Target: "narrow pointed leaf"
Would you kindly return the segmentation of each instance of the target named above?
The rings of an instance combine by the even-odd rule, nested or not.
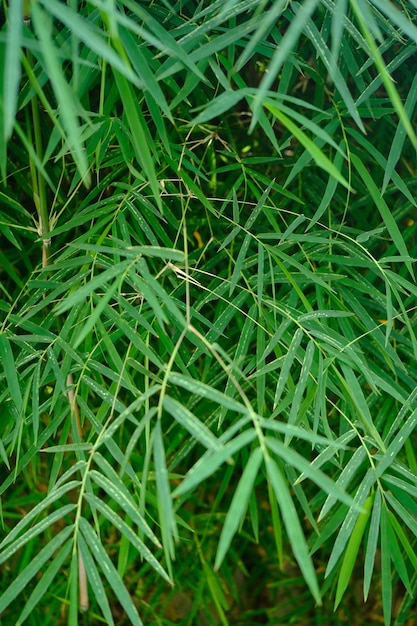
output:
[[[227,514],[218,545],[215,563],[215,569],[219,568],[229,548],[231,542],[240,524],[247,509],[250,496],[252,492],[254,482],[258,474],[259,468],[263,458],[263,454],[261,449],[257,447],[251,454],[240,479]]]
[[[116,569],[113,564],[103,546],[100,540],[85,518],[81,517],[79,521],[80,530],[85,541],[112,589],[130,620],[133,626],[142,626],[142,622],[140,618],[137,610],[123,582],[119,576]]]

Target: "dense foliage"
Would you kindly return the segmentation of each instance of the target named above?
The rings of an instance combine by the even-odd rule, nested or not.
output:
[[[200,2],[156,0],[8,0],[0,40],[0,263],[1,573],[0,613],[4,624],[87,624],[199,624],[356,623],[349,611],[359,606],[360,625],[367,623],[361,604],[365,599],[373,620],[406,625],[417,588],[417,464],[415,449],[417,353],[415,260],[417,245],[414,111],[417,97],[417,5],[415,0],[204,0]]]

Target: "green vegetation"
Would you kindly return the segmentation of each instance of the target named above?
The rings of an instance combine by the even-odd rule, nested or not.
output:
[[[417,243],[415,153],[417,6],[415,0],[200,0],[12,0],[3,3],[5,22],[0,32],[1,77],[0,120],[0,449],[1,471],[0,613],[2,626],[75,624],[141,625],[361,624],[411,625],[417,585],[417,460],[415,455],[417,412],[417,288],[414,271]]]

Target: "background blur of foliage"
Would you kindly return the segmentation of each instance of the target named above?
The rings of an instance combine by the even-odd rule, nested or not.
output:
[[[213,1],[53,0],[4,0],[0,46],[0,447],[1,475],[0,612],[2,624],[204,624],[415,624],[414,599],[417,592],[417,472],[415,426],[417,421],[416,200],[417,3],[413,0],[217,0]]]

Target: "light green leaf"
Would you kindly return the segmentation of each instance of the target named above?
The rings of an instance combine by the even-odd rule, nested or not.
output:
[[[197,379],[185,376],[175,372],[171,372],[169,375],[169,381],[173,384],[201,397],[206,398],[225,407],[227,409],[241,413],[246,413],[248,409],[237,401],[211,386],[202,382]]]
[[[15,405],[16,409],[20,412],[22,408],[22,404],[23,400],[18,377],[14,358],[9,339],[4,332],[0,332],[0,361],[5,374],[8,387],[12,400]]]
[[[80,533],[78,536],[78,545],[85,568],[90,588],[92,589],[98,605],[103,614],[107,624],[110,626],[114,626],[114,623],[106,591],[104,587],[96,565],[88,547],[88,545]]]
[[[384,618],[384,622],[385,626],[389,626],[391,623],[392,605],[392,591],[391,556],[390,535],[389,531],[390,525],[387,509],[382,506],[381,515],[381,567],[382,589],[382,598]]]
[[[280,508],[281,513],[290,543],[295,557],[306,582],[317,604],[321,605],[321,596],[314,568],[309,551],[305,536],[302,528],[287,484],[274,460],[268,456],[265,459],[268,480],[271,484]]]
[[[263,454],[261,449],[257,448],[251,454],[247,462],[237,487],[227,514],[218,545],[215,562],[215,569],[218,569],[223,561],[232,540],[238,528],[239,524],[241,524],[248,505],[254,482],[258,474],[259,468],[263,458]]]
[[[53,42],[52,33],[52,21],[51,16],[43,11],[38,4],[31,4],[31,14],[36,33],[38,37],[44,60],[55,95],[60,107],[60,117],[65,130],[65,139],[70,149],[77,166],[81,178],[88,186],[90,179],[88,163],[82,137],[81,129],[78,117],[82,109],[74,93],[66,81],[59,60],[59,53]]]
[[[353,505],[348,510],[333,546],[327,565],[325,576],[326,578],[336,565],[346,546],[351,536],[353,529],[371,489],[375,481],[375,475],[373,469],[369,469],[358,488],[353,501]]]
[[[203,444],[206,448],[217,452],[222,447],[221,445],[211,431],[192,413],[184,406],[176,400],[168,396],[164,396],[163,401],[163,406],[167,412],[171,414],[179,424],[180,424],[198,441]]]
[[[217,117],[234,107],[240,100],[245,97],[245,90],[227,90],[217,97],[211,100],[208,105],[201,106],[196,110],[203,108],[203,110],[192,120],[192,124],[196,125],[205,123],[215,117]]]
[[[36,606],[48,590],[60,572],[63,564],[71,551],[72,545],[72,541],[69,541],[64,544],[46,570],[42,574],[42,576],[30,596],[24,608],[17,621],[16,626],[21,626],[25,620],[29,617]]]
[[[0,597],[0,614],[2,613],[19,594],[19,593],[25,589],[34,576],[36,576],[45,562],[49,560],[65,541],[74,529],[72,524],[66,527],[53,537],[51,541],[46,544],[35,556],[13,581],[3,593]],[[41,584],[38,588],[38,593],[46,591],[46,584],[49,580],[45,579],[45,587]]]
[[[365,552],[364,573],[364,601],[368,597],[372,576],[374,569],[376,553],[380,528],[381,504],[381,500],[382,500],[379,488],[375,493],[375,494],[367,541]]]
[[[314,11],[319,1],[320,0],[307,0],[303,5],[302,9],[293,18],[290,24],[275,51],[268,67],[268,72],[265,73],[260,84],[256,97],[253,104],[253,119],[249,130],[252,131],[258,119],[260,110],[264,99],[268,91],[278,75],[281,68],[288,58],[296,44],[300,35],[311,15]]]
[[[283,362],[275,393],[274,402],[274,409],[278,405],[285,387],[288,383],[291,368],[304,333],[302,329],[298,328],[293,337]]]
[[[266,103],[266,107],[293,135],[306,149],[318,166],[327,171],[330,175],[347,189],[351,189],[348,182],[336,167],[334,163],[332,163],[324,153],[307,135],[302,129],[298,126],[286,115],[275,106],[268,103]]]
[[[126,116],[130,131],[130,139],[132,143],[136,159],[143,170],[152,191],[154,198],[162,213],[162,205],[160,195],[160,186],[157,177],[151,151],[148,139],[150,139],[141,107],[140,102],[135,93],[132,85],[126,78],[126,77],[114,69],[114,75],[117,86],[123,105],[123,109]]]
[[[286,463],[304,474],[303,476],[315,482],[320,488],[339,500],[349,506],[353,506],[353,500],[340,486],[319,469],[314,466],[303,456],[277,439],[267,436],[265,440],[267,447]]]
[[[315,350],[315,344],[311,339],[306,347],[299,379],[296,385],[295,391],[288,419],[288,424],[292,425],[296,424],[301,403],[309,378]],[[290,435],[286,435],[285,442],[288,446],[290,439]]]
[[[133,500],[131,495],[115,472],[110,479],[93,469],[88,476],[97,484],[116,502],[117,502],[123,511],[130,516],[133,521],[156,545],[160,546],[159,542],[150,528],[139,512],[139,508]],[[97,453],[94,458],[99,465],[104,465],[103,460],[97,462]]]
[[[84,539],[95,559],[97,563],[100,567],[108,582],[130,620],[133,626],[142,626],[142,622],[135,606],[123,582],[119,576],[114,566],[104,548],[100,540],[85,518],[81,517],[79,521],[80,530]]]
[[[18,101],[18,97],[21,74],[21,63],[20,59],[22,42],[23,0],[12,0],[8,6],[8,27],[6,30],[6,46],[5,57],[3,61],[4,65],[3,87],[2,94],[3,98],[4,134],[2,141],[7,142],[12,135]]]
[[[405,257],[409,257],[410,255],[400,230],[391,211],[382,196],[374,180],[363,163],[357,156],[352,154],[351,159],[352,163],[362,179],[381,216],[385,226],[400,254]],[[405,261],[406,267],[414,280],[414,272],[410,261]]]
[[[92,278],[85,284],[77,289],[69,296],[60,302],[56,308],[56,314],[60,315],[69,309],[73,308],[78,303],[83,301],[99,288],[108,283],[112,279],[121,276],[126,268],[131,264],[131,260],[127,260],[114,265]]]
[[[349,583],[359,550],[362,540],[363,535],[369,519],[374,499],[373,494],[366,499],[363,507],[363,511],[359,515],[352,530],[352,532],[347,546],[345,552],[341,568],[338,579],[334,608],[335,611],[342,598]]]
[[[47,516],[28,530],[22,535],[16,539],[0,553],[0,564],[5,561],[13,554],[21,548],[28,542],[43,532],[59,520],[61,520],[68,514],[76,508],[76,504],[67,504]]]
[[[31,522],[34,519],[54,502],[59,499],[70,490],[76,489],[80,486],[80,482],[75,480],[67,483],[49,493],[42,501],[32,508],[4,538],[0,545],[0,549],[2,549],[13,541]]]
[[[360,384],[352,369],[346,365],[342,364],[341,365],[345,379],[345,384],[342,380],[346,390],[350,396],[353,404],[357,410],[358,417],[366,429],[369,435],[373,437],[380,449],[384,450],[385,446],[378,431],[375,426],[372,417],[368,403],[365,397]]]
[[[251,429],[245,431],[237,436],[228,443],[224,445],[223,449],[215,453],[209,452],[202,456],[187,474],[181,484],[173,491],[172,496],[176,497],[181,495],[192,489],[214,473],[224,462],[229,461],[232,456],[238,451],[253,441],[257,436],[255,431]]]
[[[153,445],[158,506],[159,516],[159,520],[161,528],[162,540],[168,564],[168,568],[170,571],[170,561],[175,557],[175,550],[174,541],[178,541],[178,533],[175,515],[173,507],[166,463],[165,451],[160,420],[158,420],[153,433]]]
[[[126,78],[134,84],[140,85],[138,78],[127,63],[118,55],[109,43],[108,34],[104,32],[100,32],[91,22],[83,17],[78,11],[74,11],[72,7],[66,5],[56,0],[42,0],[42,3],[50,14],[66,25],[72,33],[73,33],[101,58],[106,60],[110,66],[122,73]]]
[[[414,430],[417,423],[417,409],[415,409],[400,429],[378,462],[375,470],[377,478],[380,478],[397,457],[398,454],[403,448],[407,439]]]
[[[343,489],[346,489],[361,467],[367,457],[367,451],[365,447],[361,446],[355,450],[350,458],[344,466],[342,472],[335,483]],[[337,501],[333,494],[329,494],[320,512],[319,521],[324,518]]]
[[[60,452],[64,453],[66,452],[85,451],[90,451],[93,446],[89,443],[77,443],[75,444],[65,444],[53,446],[50,446],[46,448],[42,448],[39,452],[52,453]]]
[[[111,522],[113,526],[119,530],[128,540],[130,543],[139,553],[153,568],[158,574],[171,584],[173,584],[168,575],[149,549],[138,536],[126,523],[121,517],[110,508],[107,504],[91,493],[86,493],[85,498]]]

